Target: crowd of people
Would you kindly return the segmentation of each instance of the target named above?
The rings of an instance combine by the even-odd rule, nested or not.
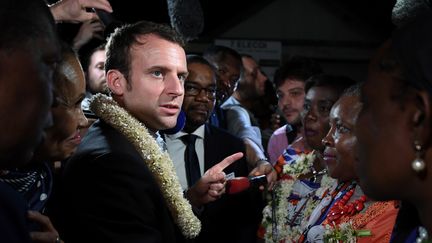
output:
[[[105,27],[92,8],[113,12],[108,0],[63,0],[49,6],[42,0],[3,0],[0,4],[0,67],[3,72],[0,78],[0,124],[4,131],[0,141],[0,242],[36,242],[50,243],[99,242],[431,242],[432,216],[430,195],[432,152],[432,32],[432,10],[424,8],[399,21],[394,33],[371,58],[366,81],[355,81],[348,77],[325,72],[316,60],[295,55],[279,67],[272,81],[265,75],[254,57],[223,46],[211,45],[200,55],[187,53],[185,38],[168,25],[144,21],[120,25],[108,38],[82,55],[77,53],[92,39],[101,39]],[[71,44],[60,38],[55,24],[60,22],[80,23],[81,27]],[[278,102],[256,104],[269,97]]]

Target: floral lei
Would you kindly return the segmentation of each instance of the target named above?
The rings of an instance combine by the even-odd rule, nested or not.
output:
[[[307,154],[302,154],[296,159],[294,163],[284,165],[282,175],[273,190],[273,197],[267,206],[263,209],[263,218],[262,225],[264,228],[264,239],[268,242],[281,242],[288,240],[287,242],[294,242],[300,238],[303,227],[307,224],[307,220],[323,195],[325,190],[332,186],[336,181],[325,174],[324,174],[321,180],[320,188],[306,196],[308,199],[302,209],[303,213],[303,219],[300,225],[294,226],[290,225],[288,221],[288,205],[289,203],[287,199],[291,194],[294,184],[298,179],[299,176],[311,172],[311,168],[315,159],[315,154],[312,152]]]
[[[195,238],[199,233],[201,229],[201,223],[197,217],[193,213],[192,208],[188,201],[184,198],[172,161],[167,152],[163,152],[158,145],[155,139],[151,136],[146,127],[123,108],[118,105],[116,101],[105,95],[97,94],[92,99],[90,105],[91,110],[100,118],[123,134],[134,146],[140,153],[146,164],[154,176],[160,188],[175,222],[179,227],[183,235],[187,238]]]

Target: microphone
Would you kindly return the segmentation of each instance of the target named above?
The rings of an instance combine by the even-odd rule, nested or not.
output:
[[[260,176],[248,177],[236,177],[232,179],[227,180],[226,183],[226,193],[229,194],[234,194],[239,193],[250,188],[260,188],[258,187],[267,185],[267,180],[266,175],[258,175]]]
[[[192,40],[197,38],[199,34],[203,31],[204,27],[204,15],[202,10],[201,5],[199,0],[167,0],[168,8],[168,12],[170,19],[172,27],[184,37],[187,41]]]
[[[394,6],[393,6],[391,19],[393,24],[394,24],[398,27],[401,27],[410,22],[417,16],[426,11],[427,11],[432,8],[432,2],[431,0],[427,1],[407,0],[397,0]]]

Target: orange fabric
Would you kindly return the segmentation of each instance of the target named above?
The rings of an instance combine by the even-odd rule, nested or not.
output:
[[[358,229],[366,229],[371,230],[372,236],[366,237],[361,237],[357,238],[357,243],[369,243],[373,242],[380,243],[386,243],[390,242],[391,235],[395,222],[398,211],[395,201],[389,201],[385,202],[375,202],[375,208],[372,204],[364,214],[360,214],[358,218],[353,217],[354,226]]]

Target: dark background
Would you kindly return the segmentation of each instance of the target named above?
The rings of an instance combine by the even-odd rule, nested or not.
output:
[[[273,2],[273,0],[200,0],[201,5],[204,17],[204,29],[199,38],[192,41],[199,42],[205,41],[209,42],[216,38],[233,26],[245,20],[249,17],[262,9],[267,5]],[[316,0],[323,4],[339,8],[343,10],[338,13],[344,12],[341,17],[348,22],[361,22],[360,24],[367,27],[373,32],[385,38],[389,36],[394,27],[391,21],[391,10],[396,0]],[[132,0],[109,0],[114,10],[112,16],[117,20],[121,22],[132,23],[141,20],[146,20],[163,23],[170,23],[170,19],[168,13],[168,5],[166,0],[130,1]],[[61,24],[60,29],[62,34],[65,38],[70,40],[77,31],[77,25]],[[113,29],[108,28],[107,33]]]

